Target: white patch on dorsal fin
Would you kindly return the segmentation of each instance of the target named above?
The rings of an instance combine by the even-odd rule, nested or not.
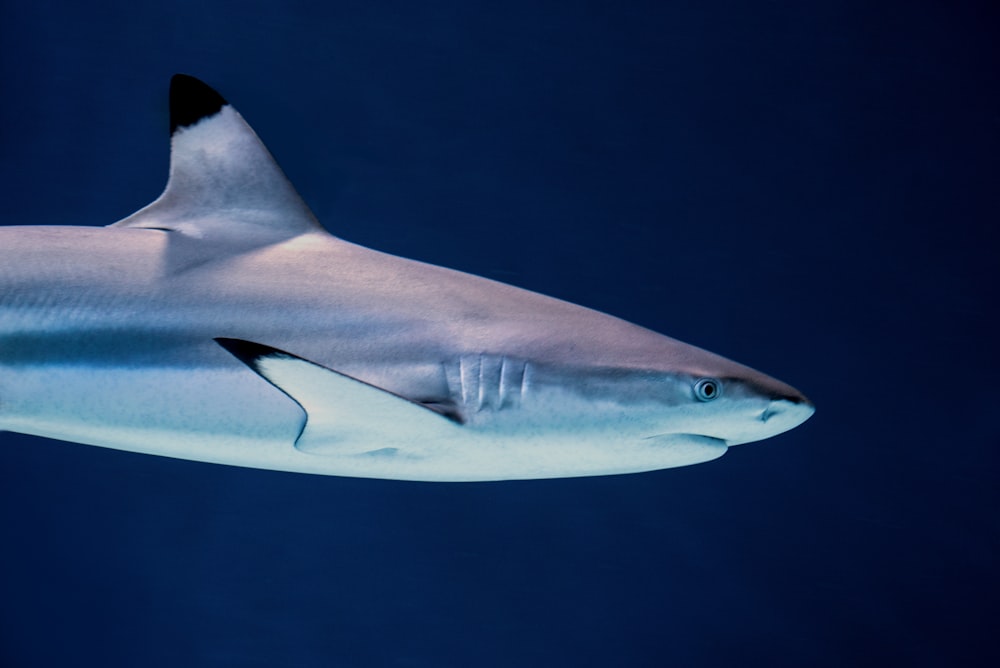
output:
[[[448,417],[416,402],[286,352],[245,340],[216,338],[218,344],[298,404],[306,415],[294,447],[300,451],[326,455],[385,454],[414,455],[414,446],[424,446],[444,439],[455,438],[461,428],[459,424]]]
[[[237,245],[254,245],[274,243],[305,233],[324,231],[258,137],[235,109],[213,89],[195,78],[178,74],[173,77],[170,90],[171,150],[169,178],[165,190],[156,201],[113,225],[176,231],[189,237],[231,242]]]

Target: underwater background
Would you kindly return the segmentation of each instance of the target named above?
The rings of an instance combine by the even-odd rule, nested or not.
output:
[[[1000,114],[997,3],[912,1],[496,2],[76,2],[53,0],[0,6],[0,222],[5,225],[106,225],[154,200],[165,183],[168,155],[167,84],[173,72],[189,72],[217,88],[254,127],[320,220],[338,236],[380,250],[476,273],[614,314],[762,370],[798,387],[818,405],[816,415],[792,433],[737,448],[713,463],[640,475],[488,484],[428,484],[299,475],[174,460],[0,433],[0,666],[401,666],[1000,666],[998,347],[997,343]]]

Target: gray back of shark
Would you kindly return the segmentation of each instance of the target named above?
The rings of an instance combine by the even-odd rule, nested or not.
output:
[[[561,477],[645,471],[702,462],[721,456],[729,446],[768,438],[793,428],[811,416],[814,407],[794,388],[735,362],[602,313],[486,279],[369,250],[334,237],[321,227],[252,130],[218,93],[194,78],[177,74],[171,84],[171,165],[167,188],[155,202],[109,227],[28,226],[0,228],[0,429],[114,448],[218,463],[321,474],[442,481]]]

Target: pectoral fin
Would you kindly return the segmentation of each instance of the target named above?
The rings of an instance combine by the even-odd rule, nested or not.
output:
[[[216,338],[218,344],[298,404],[303,410],[306,417],[295,444],[296,449],[319,454],[366,454],[381,455],[405,452],[408,445],[444,438],[455,433],[460,427],[446,417],[420,404],[349,376],[280,350],[240,339]]]

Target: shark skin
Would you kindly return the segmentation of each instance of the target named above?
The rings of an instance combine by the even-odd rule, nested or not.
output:
[[[218,93],[193,77],[177,74],[171,82],[171,163],[167,188],[155,202],[110,227],[18,226],[0,228],[0,429],[106,447],[200,461],[305,473],[426,481],[504,480],[632,473],[698,463],[720,457],[730,446],[764,439],[794,428],[813,414],[814,406],[795,388],[738,363],[602,313],[491,280],[370,250],[335,237],[321,227],[250,127]]]

